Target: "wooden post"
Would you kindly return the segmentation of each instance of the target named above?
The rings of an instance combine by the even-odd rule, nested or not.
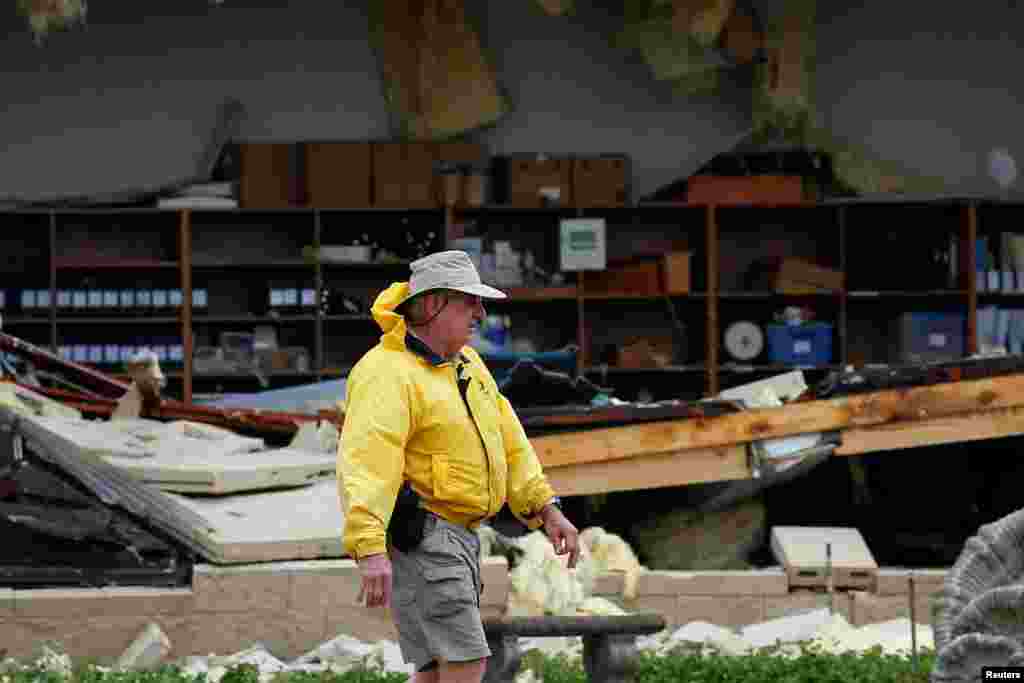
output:
[[[839,293],[839,317],[838,324],[839,346],[839,363],[842,368],[848,363],[848,306],[847,292],[849,280],[846,249],[847,231],[847,210],[845,206],[838,206],[837,211],[837,218],[839,238],[839,268],[843,276],[843,285]]]
[[[192,248],[191,233],[191,209],[182,209],[180,219],[180,253],[179,260],[181,277],[182,299],[182,311],[181,328],[184,366],[183,371],[183,393],[182,400],[187,406],[192,404],[193,343],[192,307],[193,297],[191,257]]]
[[[718,249],[718,228],[716,218],[716,205],[708,205],[706,209],[706,261],[707,283],[706,310],[706,362],[707,394],[712,397],[719,392],[718,359],[719,325],[718,316],[718,268],[719,264]]]
[[[975,203],[971,202],[964,208],[965,228],[966,235],[962,236],[960,251],[961,275],[967,294],[967,328],[965,332],[967,336],[965,348],[968,354],[978,353],[977,336],[977,281],[976,244],[978,229],[977,207]]]
[[[578,271],[576,275],[577,328],[578,347],[579,347],[577,362],[577,375],[582,375],[587,364],[590,363],[589,355],[590,351],[585,322],[584,287],[584,271]]]
[[[314,223],[314,251],[316,255],[314,267],[314,285],[315,289],[314,302],[315,307],[314,316],[314,359],[317,381],[323,381],[324,359],[324,325],[321,296],[323,289],[323,277],[322,260],[319,255],[322,239],[322,226],[320,210],[313,209]]]
[[[50,337],[50,350],[52,354],[58,355],[59,344],[56,317],[57,311],[57,272],[56,268],[57,240],[57,215],[55,211],[50,211],[49,216],[49,274],[50,302],[49,315]]]

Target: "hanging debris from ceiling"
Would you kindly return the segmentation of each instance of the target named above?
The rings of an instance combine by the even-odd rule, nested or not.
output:
[[[574,0],[533,0],[548,16],[565,16],[572,13],[575,9]]]
[[[704,47],[711,47],[715,45],[723,29],[726,22],[735,9],[735,0],[671,0],[667,4],[671,5],[673,13],[672,18],[673,29],[679,34],[688,34],[699,44]]]
[[[33,33],[35,44],[41,45],[44,37],[54,31],[66,30],[76,25],[85,25],[87,10],[87,2],[83,0],[17,0],[17,7],[19,14],[26,18]]]
[[[749,9],[741,6],[734,0],[648,0],[627,3],[625,7],[624,26],[615,39],[616,47],[639,51],[658,80],[671,81],[674,89],[684,96],[710,95],[718,91],[723,73],[727,70],[752,61],[757,57],[762,43],[761,31]]]
[[[807,135],[814,116],[812,89],[815,53],[815,20],[816,0],[787,0],[781,14],[766,21],[765,51],[767,59],[756,65],[753,93],[753,125],[756,138],[802,145],[807,142]]]
[[[464,0],[376,0],[370,6],[370,31],[380,61],[387,103],[396,119],[396,130],[402,138],[419,140],[446,139],[497,122],[508,109],[505,99],[499,90],[495,73],[484,52],[475,29],[467,19]]]

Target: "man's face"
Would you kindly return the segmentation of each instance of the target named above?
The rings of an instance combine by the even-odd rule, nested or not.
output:
[[[468,343],[474,328],[485,317],[485,311],[480,297],[459,292],[451,291],[446,293],[448,301],[446,306],[444,296],[433,296],[427,307],[428,317],[442,307],[439,314],[431,323],[432,331],[444,349],[445,356],[452,356]]]

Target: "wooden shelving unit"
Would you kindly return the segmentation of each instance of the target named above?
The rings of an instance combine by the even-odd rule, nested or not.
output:
[[[556,243],[559,218],[605,216],[610,229],[627,233],[653,226],[670,238],[687,238],[693,253],[694,290],[685,294],[588,292],[581,279],[569,274],[567,285],[507,288],[509,299],[488,307],[539,325],[563,329],[562,339],[580,348],[578,370],[593,379],[664,378],[666,382],[699,382],[701,394],[710,395],[751,376],[786,371],[794,366],[767,362],[732,363],[722,348],[723,330],[738,313],[804,303],[826,310],[835,331],[833,360],[814,369],[823,372],[852,363],[886,361],[884,357],[862,357],[860,328],[899,312],[936,306],[965,312],[966,353],[976,352],[977,311],[980,304],[1024,301],[1024,292],[1000,293],[979,292],[975,280],[975,239],[987,231],[1006,229],[1000,212],[1024,212],[1015,204],[973,199],[946,199],[930,201],[834,202],[774,206],[692,206],[661,204],[615,207],[523,208],[493,205],[469,209],[346,209],[130,210],[72,209],[4,211],[9,228],[0,246],[10,256],[0,260],[0,288],[9,292],[3,316],[5,330],[56,351],[69,343],[100,344],[107,338],[140,339],[173,337],[183,350],[180,364],[171,363],[166,372],[188,402],[199,385],[217,384],[225,378],[194,374],[192,340],[213,339],[218,331],[272,325],[287,343],[309,348],[309,372],[273,372],[274,381],[312,381],[343,376],[356,358],[380,336],[369,312],[323,312],[320,294],[326,287],[351,293],[365,304],[387,283],[407,277],[409,261],[364,264],[328,263],[305,259],[301,247],[334,244],[370,231],[376,237],[396,232],[435,233],[433,249],[442,248],[453,224],[473,221],[485,236],[494,222],[549,248]],[[737,286],[739,245],[783,240],[791,230],[810,246],[829,244],[831,264],[848,275],[847,290],[793,294]],[[946,231],[959,243],[957,279],[944,289],[925,282],[891,286],[881,280],[879,264],[864,264],[864,244],[882,243],[897,231]],[[689,351],[686,361],[660,368],[631,369],[602,365],[596,354],[594,334],[612,328],[631,329],[633,312],[642,308],[671,330],[676,315],[685,325]],[[58,292],[71,287],[118,289],[123,284],[181,289],[180,307],[141,311],[131,309],[76,311],[57,302]],[[312,310],[272,314],[251,303],[260,298],[259,288],[278,281],[296,282],[317,292]],[[46,290],[47,306],[24,312],[11,296],[22,289]],[[193,291],[205,288],[211,297],[206,307],[193,306]]]

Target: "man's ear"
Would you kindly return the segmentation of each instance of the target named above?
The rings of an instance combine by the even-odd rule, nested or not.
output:
[[[430,320],[434,318],[445,303],[445,293],[437,292],[425,294],[424,309],[425,319]]]

